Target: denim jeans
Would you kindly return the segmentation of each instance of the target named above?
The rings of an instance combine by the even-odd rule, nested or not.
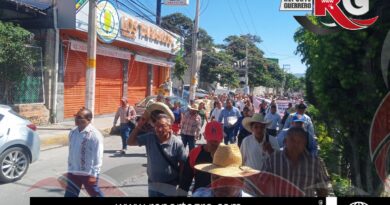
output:
[[[130,126],[126,123],[121,123],[120,126],[120,130],[122,141],[122,149],[127,149],[127,139],[129,138],[130,130],[131,132]]]
[[[195,146],[195,138],[194,136],[186,135],[182,134],[181,136],[184,147],[184,149],[187,145],[188,143],[189,149],[190,152]]]
[[[96,177],[96,182],[92,183],[88,182],[89,177],[91,176],[76,175],[69,173],[67,175],[67,184],[65,193],[64,197],[78,197],[80,193],[81,186],[84,185],[85,188],[88,193],[91,197],[104,197],[104,194],[103,194],[98,186],[98,177]]]
[[[225,135],[224,139],[224,143],[227,145],[228,145],[230,141],[230,145],[231,144],[235,143],[234,128],[236,127],[232,126],[233,127],[224,127],[224,131]]]

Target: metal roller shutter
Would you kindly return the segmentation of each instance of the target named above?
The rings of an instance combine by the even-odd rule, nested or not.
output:
[[[122,65],[119,59],[102,56],[97,56],[96,84],[95,91],[95,115],[115,113],[119,104],[122,94]],[[85,89],[86,81],[85,77],[86,73],[86,53],[69,50],[65,54],[65,67],[66,65],[64,80],[64,118],[71,118],[79,109],[85,105]]]
[[[70,50],[65,52],[65,59],[64,64],[65,68],[64,81],[64,118],[71,118],[81,107],[85,105],[84,101],[85,97],[85,87],[86,81],[85,77],[86,69],[86,53],[79,52]]]
[[[134,61],[134,59],[133,58],[129,64],[128,96],[128,100],[130,105],[133,105],[141,100],[146,97],[147,81],[148,77],[147,72],[147,64]]]
[[[108,57],[102,56],[98,56],[96,64],[97,68],[96,73],[96,80],[95,103],[95,114],[106,114],[115,113],[117,109],[120,104],[120,100],[122,96],[122,84],[123,80],[122,75],[122,64],[120,60],[115,58]]]

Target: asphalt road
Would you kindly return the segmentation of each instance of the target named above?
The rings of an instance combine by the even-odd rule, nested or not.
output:
[[[117,155],[115,151],[121,148],[121,141],[120,136],[112,136],[104,139],[104,157],[102,171],[100,176],[99,185],[106,196],[126,196],[130,197],[134,196],[141,197],[147,195],[146,155],[144,147],[129,147],[125,155]],[[22,179],[14,183],[0,184],[0,200],[7,204],[20,205],[28,205],[31,197],[62,197],[64,194],[64,189],[61,184],[62,175],[66,172],[67,166],[68,147],[61,147],[49,150],[41,151],[39,160],[30,165],[28,172]],[[88,196],[86,192],[82,192],[79,196]]]

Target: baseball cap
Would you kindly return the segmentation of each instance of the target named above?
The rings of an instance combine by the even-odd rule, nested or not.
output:
[[[303,115],[297,114],[295,114],[292,119],[293,122],[305,122]]]
[[[207,123],[205,129],[204,136],[205,134],[205,140],[208,141],[215,141],[222,142],[223,136],[223,131],[222,124],[216,121],[212,121],[212,122]]]

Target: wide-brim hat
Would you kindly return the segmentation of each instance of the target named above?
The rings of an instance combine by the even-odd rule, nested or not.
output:
[[[192,106],[188,106],[188,109],[191,110],[195,111],[199,111],[198,105],[194,104]]]
[[[253,123],[261,123],[267,125],[268,125],[272,122],[270,121],[265,119],[263,115],[264,114],[256,113],[251,117],[247,117],[243,119],[242,124],[247,131],[252,132],[251,125]]]
[[[195,165],[195,169],[213,174],[224,177],[247,177],[259,173],[260,171],[251,168],[247,166],[242,166],[242,158],[241,153],[239,148],[236,144],[232,144],[226,145],[221,143],[218,147],[214,155],[212,163],[202,164]]]
[[[162,111],[165,114],[170,118],[172,123],[175,121],[175,118],[173,113],[169,107],[164,103],[160,102],[156,102],[149,105],[148,106],[145,111],[146,115],[147,113],[148,118],[150,118],[150,115],[153,111],[158,110]]]

